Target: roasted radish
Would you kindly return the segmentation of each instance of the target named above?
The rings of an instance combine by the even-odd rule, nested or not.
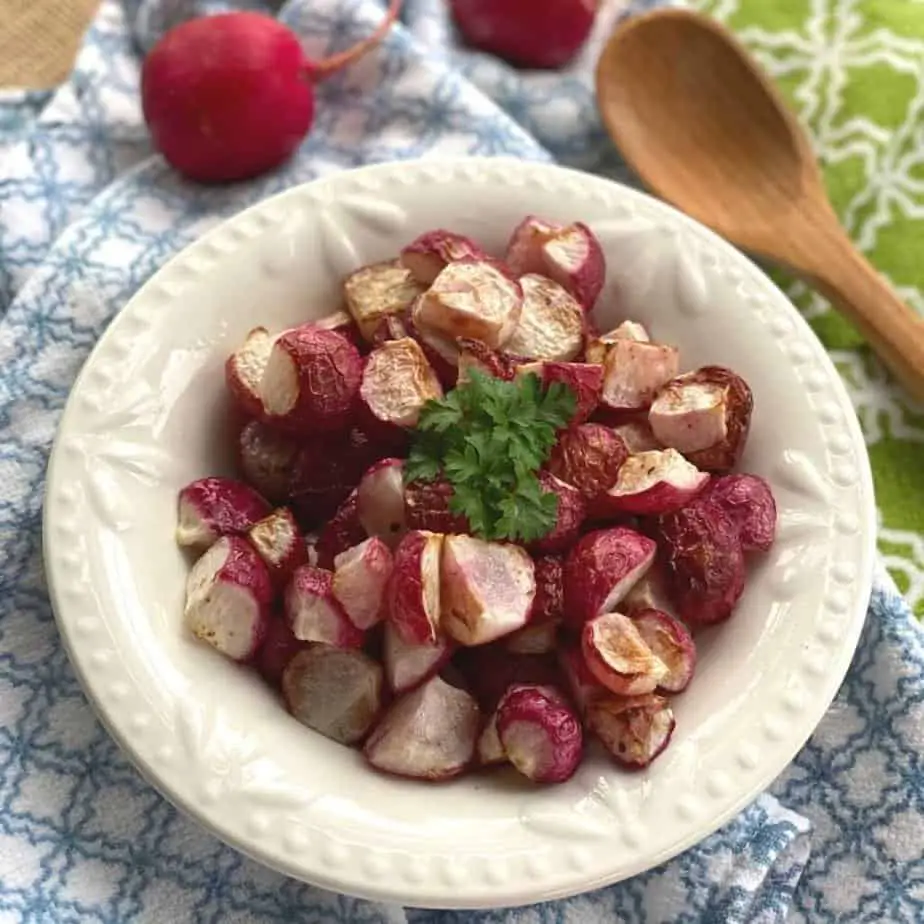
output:
[[[515,654],[506,649],[506,638],[497,643],[471,648],[460,648],[453,659],[453,665],[458,668],[468,688],[476,698],[485,714],[493,713],[502,697],[513,684],[532,684],[558,686],[562,680],[555,658],[547,655]]]
[[[282,691],[289,712],[301,723],[327,737],[344,745],[356,745],[366,736],[382,710],[382,668],[361,651],[344,650],[323,645],[313,645],[296,654],[288,664],[282,676]]]
[[[248,417],[260,418],[264,411],[260,391],[260,384],[270,356],[275,337],[262,327],[257,327],[248,334],[244,344],[229,357],[225,366],[226,382],[233,399],[237,405]]]
[[[603,613],[613,612],[632,587],[648,571],[654,560],[657,545],[649,538],[624,526],[591,532],[578,541],[565,559],[564,574],[565,620],[577,628]]]
[[[636,697],[605,696],[593,699],[588,707],[586,718],[588,726],[597,736],[614,759],[624,768],[633,770],[645,768],[668,747],[675,725],[673,712],[667,699],[654,693]]]
[[[431,329],[417,318],[420,299],[414,305],[402,318],[407,334],[418,342],[444,389],[449,390],[455,386],[458,374],[457,370],[460,352],[456,339],[444,336],[440,333]]]
[[[654,435],[646,417],[621,423],[614,427],[614,431],[623,441],[629,453],[634,454],[657,450],[664,448]]]
[[[296,569],[307,562],[308,552],[304,537],[291,511],[287,508],[279,508],[252,526],[248,532],[248,538],[267,566],[277,586],[284,585]]]
[[[360,522],[368,535],[380,537],[391,549],[396,546],[406,531],[405,492],[403,477],[403,459],[387,458],[376,463],[365,473],[357,489],[357,511]]]
[[[759,476],[748,474],[736,474],[713,479],[703,498],[722,509],[735,522],[743,552],[767,551],[772,545],[775,537],[777,516],[776,505],[769,484]]]
[[[496,722],[497,716],[494,712],[485,724],[477,741],[476,754],[479,765],[483,767],[497,766],[508,762],[507,757],[499,736]]]
[[[595,410],[600,400],[603,375],[601,367],[591,364],[544,361],[519,365],[516,371],[517,376],[532,374],[538,375],[545,388],[554,383],[559,383],[567,387],[574,393],[576,400],[576,408],[570,424],[575,425],[585,422]]]
[[[660,564],[657,560],[652,567],[632,588],[621,603],[621,610],[633,617],[639,612],[650,609],[671,613],[672,607],[662,569]]]
[[[441,566],[441,625],[446,633],[463,645],[472,646],[485,644],[523,627],[529,619],[535,594],[534,564],[528,554],[518,546],[488,542],[466,535],[448,535],[443,544]]]
[[[528,625],[504,639],[506,650],[518,654],[542,654],[554,651],[558,641],[558,630],[563,618],[564,599],[563,580],[563,559],[552,554],[535,558],[534,565],[535,569],[536,591]]]
[[[277,616],[273,616],[268,623],[265,639],[261,646],[255,662],[257,669],[263,678],[273,687],[279,686],[285,668],[297,653],[309,647],[309,643],[296,639],[287,621]]]
[[[580,354],[584,343],[585,317],[582,305],[557,283],[543,276],[528,273],[519,280],[524,294],[520,321],[504,348],[510,354],[536,360],[572,361]]]
[[[659,391],[676,376],[679,370],[679,354],[676,348],[660,344],[641,342],[618,338],[610,347],[603,365],[602,404],[610,411],[629,413],[649,408]]]
[[[193,635],[207,643],[232,660],[241,661],[250,659],[258,650],[264,638],[271,615],[274,591],[268,569],[254,548],[241,536],[225,536],[214,543],[193,566],[187,578],[184,616],[186,624]]]
[[[514,230],[507,246],[505,263],[516,277],[521,277],[528,274],[544,274],[546,270],[543,248],[556,232],[563,230],[563,226],[534,216],[527,216]]]
[[[367,630],[380,621],[383,615],[384,592],[393,567],[392,555],[387,545],[379,538],[371,537],[335,557],[332,587],[333,594],[354,626],[361,630]]]
[[[753,402],[751,390],[741,377],[724,367],[707,366],[667,382],[650,409],[649,420],[654,435],[663,445],[675,448],[701,469],[718,473],[728,472],[737,464],[744,449],[749,431]]]
[[[606,493],[604,504],[609,512],[620,515],[657,516],[673,512],[687,505],[704,490],[710,479],[708,473],[702,472],[689,462],[676,450],[668,449],[640,453],[630,456],[621,466],[615,483]]]
[[[365,744],[364,753],[369,763],[380,771],[404,777],[434,781],[449,779],[462,773],[472,764],[481,724],[481,716],[477,704],[470,694],[447,683],[439,677],[433,677],[415,690],[405,694],[390,707]]]
[[[462,338],[458,340],[460,350],[459,356],[457,385],[471,380],[471,370],[475,369],[493,377],[509,381],[514,379],[518,367],[524,362],[521,358],[489,348],[479,341]]]
[[[434,645],[440,637],[441,590],[441,574],[440,561],[444,537],[440,534],[414,530],[405,535],[395,550],[392,573],[386,588],[385,618],[408,645]]]
[[[531,621],[523,628],[506,637],[503,641],[506,649],[513,654],[538,655],[548,654],[555,651],[559,640],[559,633],[560,619]]]
[[[599,424],[587,423],[572,428],[562,433],[548,461],[548,468],[556,477],[575,487],[589,505],[614,485],[621,467],[628,457],[628,452],[622,439],[612,429]]]
[[[383,644],[383,657],[386,674],[390,688],[398,694],[408,691],[438,673],[450,659],[454,650],[451,642],[441,634],[433,644],[415,645],[408,645],[390,623],[385,625]]]
[[[253,525],[270,513],[270,505],[255,490],[240,481],[222,477],[207,477],[190,483],[180,491],[178,505],[178,522],[175,535],[178,545],[201,550],[207,549],[222,536],[246,533]]]
[[[286,502],[290,493],[290,486],[300,447],[298,442],[289,437],[274,431],[260,421],[252,420],[241,430],[238,440],[238,466],[243,479],[271,502],[277,504]]]
[[[596,698],[613,696],[613,694],[600,684],[589,668],[578,643],[561,646],[557,652],[559,668],[565,684],[565,688],[584,718],[591,702]]]
[[[472,240],[464,236],[441,229],[422,234],[401,251],[400,262],[421,286],[430,287],[442,271],[449,264],[463,260],[478,261],[488,259],[487,254]]]
[[[668,672],[658,683],[658,688],[671,693],[678,693],[686,689],[692,679],[696,662],[696,648],[692,637],[684,625],[667,613],[654,609],[649,609],[631,613],[633,622],[639,634],[651,651],[665,666]]]
[[[365,348],[366,344],[358,327],[353,318],[346,311],[340,310],[313,322],[319,328],[336,332],[344,336],[362,352]]]
[[[651,339],[646,329],[642,324],[632,321],[625,321],[616,328],[608,333],[589,338],[585,348],[585,362],[603,364],[613,344],[621,340],[627,340],[637,342],[650,342]]]
[[[355,490],[347,498],[321,531],[315,546],[318,566],[332,571],[337,556],[362,542],[367,536],[358,514],[358,495]]]
[[[610,612],[601,615],[587,622],[582,630],[581,647],[587,665],[599,683],[617,695],[632,696],[652,692],[668,677],[669,669],[650,649],[632,620],[620,613]]]
[[[405,487],[405,508],[407,529],[441,533],[469,533],[470,529],[466,517],[451,510],[450,503],[453,496],[453,488],[447,481],[439,479],[432,482],[415,481]]]
[[[425,289],[414,278],[410,271],[396,260],[366,266],[347,277],[343,284],[346,305],[364,338],[370,343],[380,322],[390,316],[402,316]]]
[[[539,481],[543,493],[551,493],[557,497],[557,517],[554,527],[542,538],[530,544],[530,551],[539,554],[552,554],[564,551],[572,546],[576,540],[586,516],[586,504],[579,490],[548,472],[540,472]]]
[[[506,273],[501,265],[487,261],[463,261],[447,265],[421,299],[415,313],[415,320],[430,329],[447,337],[477,339],[492,348],[501,347],[510,337],[519,322],[522,306],[522,290],[518,282]]]
[[[360,648],[364,641],[364,633],[352,623],[333,592],[333,573],[320,568],[304,565],[296,571],[286,589],[284,599],[285,614],[295,637],[302,641],[317,642],[339,648]]]

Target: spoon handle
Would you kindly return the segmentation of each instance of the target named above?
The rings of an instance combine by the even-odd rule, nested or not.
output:
[[[917,401],[924,402],[924,320],[903,302],[886,281],[863,256],[843,230],[838,226],[815,236],[812,249],[804,252],[796,268],[856,326],[878,356]]]

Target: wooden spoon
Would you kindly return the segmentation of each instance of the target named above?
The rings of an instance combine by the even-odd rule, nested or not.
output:
[[[636,172],[657,194],[739,246],[781,262],[813,284],[853,322],[887,366],[917,399],[924,401],[924,320],[911,311],[858,251],[839,222],[828,199],[809,140],[765,73],[724,27],[699,13],[667,8],[630,19],[618,27],[602,53],[597,70],[598,103],[608,132]]]

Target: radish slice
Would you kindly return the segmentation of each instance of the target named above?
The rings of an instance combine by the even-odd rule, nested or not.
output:
[[[295,572],[285,592],[284,603],[286,616],[296,638],[303,641],[317,642],[340,648],[360,648],[364,641],[364,633],[352,623],[333,593],[333,575],[328,571],[305,564]]]
[[[606,494],[603,503],[608,511],[621,515],[656,516],[674,512],[686,506],[705,488],[710,480],[709,474],[699,470],[674,449],[639,453],[631,456],[621,466],[615,483]]]
[[[438,677],[434,677],[416,689],[405,694],[393,704],[370,736],[364,748],[366,759],[375,769],[391,774],[410,778],[436,781],[449,779],[464,772],[472,763],[481,723],[481,716],[476,702],[467,692],[450,685]]]
[[[549,687],[521,685],[509,690],[499,704],[496,715],[498,737],[508,760],[523,775],[536,783],[561,783],[572,777],[580,763],[583,753],[583,734],[580,720],[557,691]]]
[[[277,585],[284,585],[299,566],[307,563],[308,551],[305,541],[292,512],[287,508],[280,508],[255,524],[248,532],[248,538],[267,566]]]
[[[351,651],[319,645],[314,645],[295,655],[284,670],[281,687],[288,710],[299,722],[327,737],[344,745],[356,745],[365,737],[381,712],[382,704],[382,668],[361,651]]]
[[[660,344],[638,342],[619,338],[609,349],[603,367],[602,404],[611,411],[629,412],[648,409],[659,391],[676,376],[679,370],[679,353],[676,348]]]
[[[394,566],[386,590],[385,614],[388,621],[408,645],[435,644],[439,637],[441,597],[440,576],[440,559],[444,539],[443,535],[420,531],[411,531],[405,535],[394,552]]]
[[[586,719],[589,727],[597,736],[616,761],[626,769],[644,769],[668,747],[675,727],[675,720],[668,700],[661,696],[650,694],[631,698],[608,696],[594,699],[588,707]]]
[[[583,307],[559,284],[543,276],[528,273],[519,280],[524,294],[520,322],[505,345],[507,353],[536,360],[571,361],[579,355],[583,347],[585,331],[585,317]]]
[[[248,334],[244,344],[229,357],[225,366],[226,383],[233,399],[239,408],[248,416],[257,418],[262,416],[264,412],[260,391],[260,385],[276,338],[263,327],[257,327]]]
[[[396,260],[366,266],[348,276],[343,285],[346,305],[364,338],[370,343],[381,321],[391,316],[402,316],[424,290],[405,267]]]
[[[421,286],[430,287],[442,271],[449,264],[463,260],[481,261],[489,258],[479,245],[469,238],[449,231],[438,229],[421,235],[401,251],[400,262]]]
[[[396,547],[406,531],[405,494],[403,475],[403,459],[387,458],[376,463],[364,475],[357,489],[357,512],[361,525],[370,536],[377,536],[391,548]]]
[[[632,613],[633,622],[640,635],[652,652],[667,668],[668,672],[659,682],[659,688],[670,693],[678,693],[686,689],[693,677],[696,661],[696,648],[692,637],[684,625],[667,613],[654,609],[650,609]]]
[[[383,654],[386,673],[390,688],[396,693],[406,692],[438,673],[451,658],[454,648],[450,641],[441,635],[434,644],[422,645],[408,645],[391,625],[386,624],[384,633]]]
[[[670,670],[649,648],[631,619],[619,613],[606,613],[591,620],[584,626],[581,639],[582,650],[588,667],[600,684],[618,695],[631,696],[653,692],[668,676]]]
[[[250,659],[259,649],[268,627],[274,594],[272,582],[268,570],[259,555],[245,539],[237,536],[226,536],[215,542],[193,566],[187,578],[184,620],[192,634],[204,641],[232,660],[243,661]]]
[[[375,536],[336,556],[334,563],[335,567],[332,585],[333,594],[355,627],[362,630],[367,630],[381,621],[385,588],[390,577],[393,565],[391,552],[386,544]]]
[[[207,477],[193,482],[182,489],[179,494],[176,539],[178,545],[204,551],[222,536],[246,533],[254,524],[270,513],[270,506],[257,492],[242,482],[225,477]]]

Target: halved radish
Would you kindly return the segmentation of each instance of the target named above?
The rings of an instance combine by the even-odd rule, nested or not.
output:
[[[386,588],[385,617],[407,644],[414,645],[434,644],[439,637],[441,598],[440,561],[444,537],[440,534],[414,530],[407,533],[395,549],[392,573]]]
[[[449,390],[455,386],[457,379],[457,373],[460,351],[455,338],[445,336],[430,327],[417,316],[420,303],[419,299],[403,317],[403,322],[408,335],[418,342],[437,376],[443,388]]]
[[[496,724],[499,739],[508,760],[523,775],[536,783],[561,783],[572,777],[580,763],[583,753],[583,734],[580,720],[558,691],[553,688],[533,685],[522,685],[511,688],[501,700],[496,713]]]
[[[611,612],[600,615],[587,622],[582,630],[581,645],[584,657],[590,670],[599,682],[613,693],[626,696],[639,695],[653,691],[668,677],[669,669],[652,651],[645,642],[632,620],[623,614]]]
[[[462,260],[472,260],[479,261],[488,259],[487,255],[478,244],[469,238],[444,229],[439,229],[422,234],[401,251],[400,262],[421,286],[428,287],[432,284],[447,265]]]
[[[679,352],[675,347],[660,344],[640,342],[619,338],[610,347],[603,366],[604,375],[601,402],[609,411],[632,412],[647,409],[661,389],[676,376],[679,370]]]
[[[678,693],[686,689],[693,677],[697,657],[694,640],[684,625],[667,613],[656,609],[649,609],[631,613],[633,622],[640,635],[652,652],[667,668],[668,672],[659,682],[659,688],[671,693]]]
[[[669,701],[664,697],[652,694],[642,696],[632,697],[607,696],[596,698],[589,705],[586,716],[587,723],[616,761],[626,769],[644,769],[667,748],[675,727],[675,721]]]
[[[635,583],[651,568],[656,552],[656,544],[652,539],[626,527],[613,528],[595,531],[584,536],[572,549],[566,558],[564,570],[565,620],[577,628],[603,613],[613,612]]]
[[[290,437],[276,432],[260,421],[254,420],[244,426],[238,437],[238,466],[244,480],[272,503],[281,504],[288,500],[293,472],[299,453],[299,443]]]
[[[292,658],[282,675],[282,691],[289,712],[301,723],[327,737],[344,745],[355,745],[365,737],[381,712],[383,688],[381,667],[361,651],[339,649],[323,645],[313,645]]]
[[[267,567],[253,547],[241,536],[226,536],[217,540],[194,564],[187,577],[184,619],[192,634],[204,641],[232,660],[243,661],[250,659],[259,649],[268,627],[274,595],[273,585]]]
[[[383,641],[383,657],[387,679],[390,687],[395,693],[403,693],[417,686],[440,671],[450,659],[454,650],[454,645],[441,634],[433,644],[415,645],[408,645],[391,624],[385,624]]]
[[[436,676],[400,698],[390,707],[365,744],[364,753],[369,763],[376,769],[391,774],[411,778],[435,781],[448,779],[463,773],[472,763],[481,724],[481,716],[477,704],[471,695]]]
[[[548,462],[549,471],[563,481],[575,487],[590,505],[615,484],[621,467],[628,457],[628,451],[623,441],[613,429],[594,423],[586,423],[569,429],[561,434]]]
[[[391,549],[398,545],[406,530],[405,491],[403,476],[403,459],[387,458],[376,463],[365,473],[357,489],[357,511],[359,519],[368,535],[380,537]]]
[[[393,567],[392,555],[387,545],[378,537],[371,537],[350,549],[337,555],[334,562],[334,573],[332,585],[333,594],[355,627],[366,631],[379,622],[383,616],[384,592]]]
[[[724,473],[732,469],[740,459],[748,436],[753,405],[752,393],[746,382],[734,372],[723,367],[707,366],[674,379],[666,384],[652,405],[649,414],[649,422],[656,438],[663,444],[679,450],[700,468],[711,472]]]
[[[606,493],[603,503],[608,511],[619,515],[657,516],[673,512],[684,507],[705,489],[710,479],[710,474],[701,471],[689,462],[676,450],[668,449],[640,453],[629,456],[619,469],[616,482]]]
[[[300,435],[345,429],[349,424],[362,376],[363,361],[357,349],[344,335],[308,324],[284,332],[274,341],[260,386],[260,393],[268,422],[281,429]]]
[[[632,321],[624,321],[616,328],[608,333],[589,338],[585,350],[585,362],[603,364],[613,344],[620,340],[628,340],[638,342],[650,342],[651,339],[646,329],[642,324]]]
[[[320,534],[316,544],[317,562],[320,567],[330,570],[334,568],[334,562],[337,556],[362,542],[367,536],[358,514],[358,491],[353,491],[338,509],[334,516],[327,522]]]
[[[515,276],[521,277],[527,274],[543,274],[546,270],[542,249],[555,233],[563,229],[563,225],[529,215],[514,230],[507,246],[505,262]]]
[[[343,287],[346,305],[364,338],[370,342],[381,320],[390,316],[402,316],[425,289],[414,278],[410,271],[395,260],[365,266],[344,279]]]
[[[317,642],[340,648],[360,648],[364,641],[364,633],[352,623],[333,593],[333,573],[305,564],[294,573],[284,595],[284,606],[287,619],[296,638],[303,641]]]
[[[535,595],[534,565],[528,554],[518,546],[484,541],[467,535],[449,535],[444,539],[441,563],[441,624],[445,632],[461,644],[471,646],[484,644],[520,629],[528,622]]]
[[[536,374],[546,388],[555,382],[564,385],[574,393],[576,400],[576,407],[571,422],[572,426],[585,422],[595,410],[600,400],[603,377],[602,367],[592,364],[543,361],[532,363],[525,363],[517,367],[516,376]]]
[[[207,477],[190,483],[180,491],[178,501],[178,522],[175,535],[178,546],[204,550],[208,548],[222,536],[246,533],[253,525],[270,513],[271,507],[254,489],[237,480],[223,477]]]
[[[270,573],[277,585],[284,585],[296,569],[307,562],[308,552],[304,537],[291,510],[287,508],[279,508],[252,526],[248,532],[248,538],[269,569]]]
[[[505,351],[516,356],[537,360],[573,361],[583,348],[585,328],[585,316],[583,306],[557,283],[543,276],[529,274],[521,277],[520,282],[523,292],[523,304],[519,323],[504,347]]]
[[[518,282],[509,275],[503,267],[492,261],[462,261],[448,265],[421,298],[415,312],[415,319],[430,329],[450,338],[469,338],[479,340],[492,348],[501,347],[508,340],[519,322],[522,306],[522,290]]]
[[[560,556],[548,555],[536,558],[534,562],[535,570],[536,591],[528,625],[504,639],[505,649],[516,654],[543,654],[552,652],[557,648],[559,630],[563,617],[564,600],[563,579],[563,561]]]
[[[367,358],[359,393],[363,409],[376,427],[412,428],[416,426],[422,408],[429,400],[441,398],[443,393],[439,380],[418,343],[409,337],[401,340],[387,341],[375,348]]]
[[[275,338],[265,327],[257,327],[250,331],[243,344],[227,360],[225,366],[226,383],[235,403],[249,417],[260,418],[264,412],[260,391],[260,386],[272,349]]]

